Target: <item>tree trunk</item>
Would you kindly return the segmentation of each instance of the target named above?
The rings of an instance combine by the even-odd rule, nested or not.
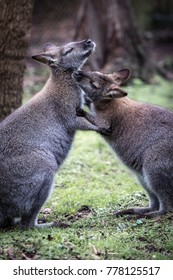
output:
[[[141,78],[143,80],[148,81],[150,78],[153,71],[153,66],[146,47],[141,37],[135,24],[131,6],[129,0],[83,0],[80,6],[77,19],[75,39],[84,38],[90,38],[95,41],[97,45],[96,54],[92,58],[90,67],[94,70],[101,70],[105,72],[112,72],[120,68],[129,67],[132,71],[132,76]]]
[[[4,119],[8,115],[21,105],[22,99],[23,83],[23,79],[25,68],[25,62],[27,47],[28,45],[29,33],[31,26],[31,21],[32,11],[34,0],[0,0],[0,63],[0,121]]]

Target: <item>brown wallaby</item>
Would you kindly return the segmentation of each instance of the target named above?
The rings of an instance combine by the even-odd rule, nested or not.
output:
[[[84,130],[100,130],[95,126],[84,118],[76,116],[76,111],[81,105],[81,90],[71,77],[72,72],[82,66],[94,48],[94,43],[90,40],[85,40],[78,42],[72,42],[60,47],[50,44],[46,44],[42,53],[34,56],[32,58],[50,66],[51,74],[43,89],[24,105],[14,112],[0,124],[0,223],[0,227],[14,226],[17,222],[17,226],[29,228],[37,225],[37,216],[39,211],[51,192],[55,173],[58,169],[66,157],[77,129]],[[37,226],[49,226],[53,223],[49,223]]]
[[[117,212],[117,214],[137,214],[148,217],[153,217],[162,215],[168,212],[173,212],[173,112],[158,106],[137,102],[125,97],[128,94],[119,87],[129,76],[129,69],[123,69],[119,71],[108,75],[97,72],[90,72],[78,71],[74,72],[73,77],[84,91],[94,104],[95,116],[95,121],[98,126],[106,125],[107,127],[112,126],[112,133],[108,136],[103,137],[109,144],[121,160],[133,171],[148,194],[149,198],[149,206],[144,208],[133,208]]]

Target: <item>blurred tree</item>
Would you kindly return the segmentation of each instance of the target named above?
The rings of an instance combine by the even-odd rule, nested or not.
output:
[[[27,50],[29,33],[31,26],[31,19],[32,11],[34,0],[0,0],[0,30],[1,28],[0,37],[0,121],[21,105],[22,99],[23,78],[24,74],[26,53]]]
[[[138,77],[145,81],[149,81],[154,68],[150,57],[148,51],[135,23],[130,2],[129,0],[120,1],[122,0],[83,0],[80,5],[77,17],[75,39],[84,38],[90,38],[96,42],[97,46],[97,55],[92,57],[90,61],[92,69],[97,70],[101,69],[106,72],[111,72],[120,68],[125,67],[131,68],[134,77]]]

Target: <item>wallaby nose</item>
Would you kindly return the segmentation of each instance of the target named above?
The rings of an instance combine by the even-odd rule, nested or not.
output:
[[[95,47],[95,43],[90,39],[88,39],[84,41],[84,47],[87,49],[93,49]]]
[[[91,39],[88,39],[84,42],[89,45],[92,43]]]

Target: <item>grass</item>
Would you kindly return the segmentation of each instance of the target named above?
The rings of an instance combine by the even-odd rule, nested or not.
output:
[[[147,205],[147,199],[145,193],[136,181],[134,177],[115,156],[100,136],[93,132],[78,132],[69,155],[63,166],[56,176],[55,181],[55,188],[51,198],[44,206],[38,218],[43,221],[61,221],[62,228],[37,229],[27,230],[14,229],[0,232],[0,259],[127,259],[173,259],[173,217],[168,215],[156,220],[137,219],[136,217],[121,217],[117,218],[113,214],[115,210],[122,209],[127,207]],[[131,85],[127,87],[130,97],[162,105],[166,107],[172,108],[171,96],[172,86],[171,84],[157,77],[154,85],[146,85],[137,80]]]
[[[173,83],[162,79],[160,77],[156,76],[154,79],[152,84],[145,84],[140,80],[138,79],[134,80],[132,84],[126,88],[130,97],[136,100],[140,101],[154,104],[162,106],[173,110]]]

